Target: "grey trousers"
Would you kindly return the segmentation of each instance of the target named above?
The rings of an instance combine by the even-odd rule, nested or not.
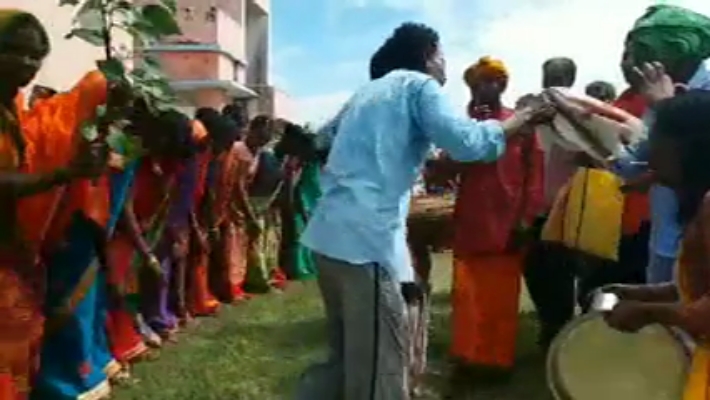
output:
[[[320,255],[315,255],[319,276],[318,281],[325,307],[329,342],[329,356],[327,362],[312,366],[304,373],[296,395],[296,400],[409,400],[408,368],[409,348],[406,304],[401,294],[399,282],[388,274],[384,269],[374,264],[354,265]]]

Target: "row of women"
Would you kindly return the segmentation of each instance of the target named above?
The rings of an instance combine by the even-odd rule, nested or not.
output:
[[[141,101],[129,100],[123,105],[130,124],[124,130],[141,140],[144,154],[134,161],[101,143],[88,143],[80,133],[82,124],[95,120],[97,107],[113,100],[125,98],[97,71],[88,73],[73,89],[60,93],[39,89],[27,103],[20,90],[31,82],[51,48],[45,30],[33,15],[16,11],[0,11],[0,111],[0,206],[2,210],[0,249],[0,399],[100,399],[109,395],[111,378],[117,378],[133,362],[150,357],[163,342],[173,340],[178,329],[195,316],[213,315],[222,303],[231,303],[249,295],[282,287],[287,278],[308,279],[313,273],[309,254],[294,241],[318,193],[316,158],[308,150],[310,141],[300,127],[259,116],[247,122],[237,106],[223,110],[199,109],[193,119],[176,111],[151,113]],[[278,126],[283,136],[272,152],[265,150]]]
[[[672,6],[650,7],[629,32],[621,65],[629,86],[617,99],[610,85],[596,82],[588,87],[587,94],[611,105],[607,106],[645,120],[652,110],[657,112],[655,125],[649,125],[650,139],[630,148],[616,160],[600,162],[581,152],[539,141],[534,134],[509,139],[506,152],[496,163],[459,165],[442,159],[429,174],[441,182],[451,182],[454,175],[458,184],[453,246],[454,264],[452,355],[458,360],[465,384],[484,385],[507,380],[515,364],[521,275],[525,280],[541,321],[540,344],[544,352],[566,323],[573,318],[577,304],[587,310],[589,293],[608,284],[628,284],[609,288],[623,298],[607,320],[616,329],[633,332],[653,322],[677,326],[694,336],[698,343],[687,400],[707,399],[710,392],[707,349],[703,344],[707,334],[707,240],[700,233],[707,198],[702,165],[690,165],[708,140],[702,139],[701,104],[707,105],[710,73],[706,59],[710,59],[710,18],[686,9]],[[465,78],[472,95],[469,112],[474,119],[505,119],[513,112],[502,106],[501,97],[510,77],[502,61],[485,57],[466,71]],[[554,58],[543,65],[543,88],[571,88],[575,83],[577,65],[569,58]],[[535,96],[522,97],[515,108],[525,107]],[[672,99],[674,85],[689,93]],[[688,235],[684,254],[678,258],[684,232]],[[668,158],[673,151],[688,151],[676,155],[672,166]],[[649,173],[648,162],[652,162],[656,174]],[[647,62],[645,71],[634,68]],[[675,274],[683,280],[676,286]],[[679,293],[686,305],[679,305]]]

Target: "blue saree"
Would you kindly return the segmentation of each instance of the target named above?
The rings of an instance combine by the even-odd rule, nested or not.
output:
[[[47,257],[47,278],[48,284],[46,302],[48,321],[57,318],[59,309],[61,323],[55,327],[49,328],[43,343],[40,369],[31,399],[74,400],[92,400],[106,397],[110,391],[108,378],[121,370],[121,366],[112,358],[106,327],[109,302],[106,272],[100,263],[98,250],[104,245],[107,235],[113,231],[132,183],[136,165],[131,165],[124,172],[112,174],[110,182],[110,201],[109,218],[105,227],[101,227],[82,212],[76,212],[72,215],[63,244]]]

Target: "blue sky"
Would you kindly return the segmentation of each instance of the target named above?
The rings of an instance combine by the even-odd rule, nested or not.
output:
[[[485,54],[505,60],[511,72],[511,82],[506,98],[509,103],[524,93],[538,90],[540,79],[540,65],[547,57],[563,55],[573,57],[580,66],[579,86],[603,78],[616,84],[622,89],[618,65],[623,39],[628,28],[654,0],[414,0],[272,0],[272,83],[290,95],[297,119],[317,123],[333,114],[355,89],[366,80],[369,57],[396,26],[405,21],[415,21],[429,24],[440,32],[447,61],[450,79],[445,89],[455,103],[463,107],[467,100],[467,93],[460,77],[466,67]],[[679,4],[710,15],[710,0],[678,0],[665,2]]]

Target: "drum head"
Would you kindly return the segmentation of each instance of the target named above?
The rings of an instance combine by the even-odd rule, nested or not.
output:
[[[568,325],[553,342],[548,355],[547,366],[548,383],[557,400],[677,400],[682,398],[683,391],[690,360],[688,352],[680,340],[668,329],[659,325],[649,326],[634,334],[621,333],[608,327],[601,314],[591,313],[577,319]]]

